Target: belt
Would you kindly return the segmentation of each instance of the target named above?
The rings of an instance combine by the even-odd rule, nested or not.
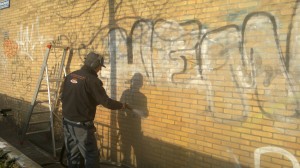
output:
[[[63,121],[67,123],[79,126],[90,126],[94,125],[94,122],[93,121],[81,122],[72,121],[65,118],[63,118]]]

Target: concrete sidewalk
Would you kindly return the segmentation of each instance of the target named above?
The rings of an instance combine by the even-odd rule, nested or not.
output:
[[[45,167],[44,165],[48,164],[46,167],[49,168],[61,168],[64,166],[61,166],[59,162],[49,154],[38,147],[32,143],[28,140],[25,140],[22,145],[18,137],[18,130],[14,124],[7,118],[5,118],[2,116],[0,116],[0,137],[3,139],[12,146],[28,157],[30,159],[43,167]]]
[[[36,145],[31,140],[27,139],[21,145],[18,135],[18,130],[16,126],[7,118],[0,115],[0,137],[10,144],[12,146],[28,157],[30,159],[43,167],[48,168],[63,168],[64,166],[59,163],[60,153],[58,155],[55,159],[52,155]],[[120,168],[121,166],[108,165],[110,164],[108,163],[104,163],[106,164],[101,164],[101,168]],[[50,143],[43,143],[46,145],[51,145],[51,140]],[[40,140],[45,140],[45,137],[42,139]],[[41,139],[34,139],[38,141]]]

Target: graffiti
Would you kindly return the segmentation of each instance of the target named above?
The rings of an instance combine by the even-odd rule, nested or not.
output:
[[[18,51],[18,46],[16,42],[8,39],[7,39],[5,40],[4,40],[3,44],[4,54],[6,57],[11,58],[16,56]]]
[[[1,67],[0,65],[1,73],[6,74],[7,66],[7,61],[8,63],[6,56],[5,58],[4,53],[3,55],[1,49],[0,52],[0,63]]]
[[[242,84],[245,81],[240,79],[241,75],[237,74],[242,71],[242,62],[240,58],[240,42],[239,27],[235,25],[228,25],[228,26],[213,30],[204,34],[201,40],[200,45],[201,61],[199,67],[199,73],[202,74],[204,80],[209,81],[210,86],[207,87],[208,91],[208,103],[209,107],[207,108],[210,113],[209,113],[215,120],[219,122],[230,123],[231,120],[236,121],[243,121],[247,120],[249,108],[246,97],[247,92],[243,89]],[[223,99],[224,105],[214,101],[220,95]],[[215,108],[223,108],[223,111],[217,110]],[[228,93],[227,89],[231,89]],[[214,105],[218,103],[220,105]],[[233,92],[235,94],[230,94]]]
[[[76,42],[78,38],[77,35],[78,34],[73,33],[69,33],[66,35],[59,35],[56,40],[53,40],[52,43],[53,45],[60,46],[68,46],[72,47]]]
[[[192,56],[193,51],[195,55],[196,50],[196,46],[198,39],[197,37],[200,36],[201,23],[195,20],[178,23],[174,21],[166,21],[161,19],[154,22],[150,20],[139,20],[135,22],[128,37],[127,42],[128,64],[135,63],[137,64],[142,63],[143,68],[142,68],[146,76],[152,85],[155,85],[157,78],[166,78],[170,82],[179,83],[181,82],[176,82],[178,75],[183,74],[183,72],[188,71],[187,66],[185,65],[186,57]],[[161,74],[157,73],[161,70],[166,70],[168,73]],[[186,26],[191,30],[184,30]],[[181,54],[179,59],[175,56]],[[170,76],[164,76],[168,74]],[[192,68],[193,66],[188,68]],[[191,62],[190,63],[195,64]]]
[[[277,34],[279,24],[273,14],[266,12],[253,12],[241,18],[247,11],[241,11],[235,14],[231,13],[227,20],[234,20],[243,19],[242,24],[232,24],[212,30],[208,30],[197,19],[179,22],[173,20],[153,19],[142,19],[138,17],[132,17],[116,18],[116,27],[110,28],[106,35],[101,34],[110,26],[100,26],[92,31],[90,41],[79,41],[79,37],[88,35],[77,34],[73,32],[66,35],[60,35],[54,43],[60,45],[78,46],[74,51],[82,61],[88,50],[102,50],[106,56],[106,64],[109,65],[112,61],[116,63],[116,67],[107,66],[100,74],[101,78],[108,80],[112,68],[117,68],[116,76],[125,76],[139,72],[145,77],[146,84],[156,86],[174,86],[180,88],[196,89],[198,95],[206,97],[202,100],[198,100],[202,104],[198,107],[194,107],[199,115],[204,113],[217,122],[229,124],[246,121],[249,117],[252,106],[258,106],[261,113],[264,117],[281,122],[291,122],[299,117],[299,95],[297,95],[299,82],[298,50],[299,40],[299,19],[298,2],[292,20],[288,37],[286,56],[282,49],[279,38],[283,35]],[[90,1],[88,8],[83,11],[79,11],[71,16],[58,15],[63,18],[88,17],[82,15],[92,10],[97,1]],[[138,19],[133,24],[130,31],[118,26],[122,19]],[[121,2],[115,4],[116,13],[122,11]],[[77,1],[66,1],[67,5],[74,6],[78,5]],[[134,6],[133,11],[138,16],[140,11]],[[147,6],[149,4],[138,1],[137,4]],[[109,39],[113,33],[116,39]],[[164,5],[168,1],[160,1]],[[117,55],[111,60],[113,54]],[[100,21],[102,25],[103,17]],[[253,105],[253,101],[258,104]]]
[[[263,114],[269,118],[279,121],[288,121],[297,116],[299,103],[295,94],[297,91],[294,86],[293,77],[289,74],[281,48],[277,31],[277,24],[274,18],[271,14],[264,12],[255,12],[247,15],[240,29],[238,25],[230,25],[213,30],[206,33],[201,36],[201,24],[196,21],[191,21],[184,23],[179,23],[172,21],[158,20],[154,22],[150,20],[140,20],[134,23],[127,39],[127,47],[128,63],[139,65],[140,69],[135,68],[135,72],[140,71],[144,72],[144,75],[152,85],[161,85],[157,82],[162,78],[167,78],[168,83],[187,88],[198,88],[198,92],[202,92],[199,88],[207,90],[206,94],[207,98],[207,108],[208,114],[212,116],[219,122],[231,123],[229,121],[245,121],[248,117],[248,112],[250,108],[247,96],[250,93],[255,93],[256,99]],[[258,40],[250,37],[256,33],[262,33],[265,40]],[[286,110],[285,104],[297,105],[294,110]],[[276,80],[285,80],[281,87],[276,87]],[[279,103],[281,99],[278,95],[284,97],[288,97],[287,102]],[[214,100],[218,97],[223,97],[223,104]],[[215,108],[220,108],[225,109],[221,112],[217,112]],[[185,30],[184,25],[189,25],[190,30]],[[217,80],[215,79],[218,74],[223,75]],[[218,90],[221,86],[225,89]],[[274,100],[275,95],[279,100]],[[227,88],[231,90],[225,93]],[[267,47],[268,53],[264,52]],[[232,88],[236,90],[232,93]],[[269,91],[261,94],[265,90]],[[121,51],[119,54],[124,55]]]
[[[274,17],[267,13],[262,12],[248,15],[245,19],[243,29],[244,27],[243,36],[243,43],[246,37],[246,29],[249,28],[249,33],[264,33],[263,38],[265,38],[254,44],[256,46],[251,46],[248,44],[243,47],[244,51],[247,48],[251,48],[251,53],[244,52],[244,63],[251,62],[247,60],[252,60],[254,64],[252,65],[248,64],[247,66],[252,70],[251,77],[253,81],[255,90],[255,94],[257,97],[257,101],[261,110],[263,114],[273,119],[278,121],[282,121],[281,119],[285,118],[284,120],[290,117],[297,116],[297,110],[290,111],[285,108],[285,104],[290,104],[290,102],[284,102],[283,98],[289,101],[295,101],[294,103],[299,107],[299,103],[297,99],[294,95],[291,97],[288,93],[290,92],[294,94],[296,91],[291,80],[292,79],[289,74],[287,70],[283,54],[280,47],[278,34],[277,33],[277,25]],[[283,86],[277,86],[280,84],[273,82],[271,82],[277,80],[282,80],[287,81],[281,85]],[[264,53],[264,60],[260,54],[258,53]],[[251,23],[252,17],[256,18]],[[283,102],[283,104],[279,104],[278,102]],[[285,111],[285,114],[282,114],[282,111]],[[268,52],[264,52],[264,50],[268,50]],[[259,26],[263,24],[263,27]],[[270,104],[274,102],[274,105]],[[277,100],[274,99],[275,96]],[[264,90],[268,90],[267,92]]]
[[[287,48],[288,52],[287,53],[286,59],[287,57],[287,68],[292,79],[294,80],[293,83],[300,84],[300,79],[299,75],[300,73],[300,69],[298,65],[300,60],[300,51],[299,47],[300,43],[300,34],[299,36],[300,30],[299,22],[300,18],[300,3],[298,2],[296,7],[295,10],[292,21],[290,25],[290,31],[288,35]]]
[[[288,64],[283,55],[279,41],[277,31],[277,24],[274,18],[271,14],[264,12],[255,12],[247,15],[244,20],[242,26],[236,25],[230,25],[206,32],[199,21],[195,20],[179,23],[175,21],[163,20],[154,20],[143,19],[136,21],[133,25],[131,31],[127,34],[126,30],[119,28],[111,29],[108,34],[113,32],[117,35],[114,41],[117,67],[119,68],[117,76],[122,76],[129,73],[142,72],[150,85],[175,85],[178,87],[197,89],[198,94],[206,96],[206,109],[207,115],[211,116],[218,122],[230,124],[233,121],[244,121],[249,117],[249,113],[251,106],[248,95],[252,93],[256,95],[256,100],[263,115],[274,120],[284,122],[288,122],[298,116],[299,104],[295,86],[298,76],[298,72],[296,64],[298,59],[290,55],[290,60],[295,59]],[[91,50],[97,49],[98,43],[96,39],[100,31],[92,35],[92,40],[86,44],[84,42],[79,45],[77,54],[81,56],[85,56],[87,50]],[[78,43],[76,34],[68,34],[67,36],[61,35],[56,42],[59,44],[67,44],[72,45]],[[112,52],[110,46],[112,43],[107,34],[107,38],[100,37],[99,44],[104,45],[108,51],[106,55]],[[250,37],[256,33],[263,33],[264,40],[258,41]],[[110,66],[101,73],[102,78],[109,79]],[[277,87],[276,80],[285,81],[282,87]],[[299,40],[296,38],[289,46],[295,46]],[[168,83],[157,83],[163,78],[167,79]],[[295,34],[298,29],[293,27],[291,33]],[[296,108],[287,110],[286,104]],[[265,48],[273,52],[265,53]],[[203,109],[199,107],[199,113],[203,113]],[[272,97],[278,97],[278,95],[283,95],[276,100]],[[221,74],[220,80],[214,78]],[[110,63],[109,57],[106,58],[107,63]],[[217,102],[221,97],[223,103]],[[297,15],[296,13],[293,20],[296,20]],[[295,69],[290,72],[289,69]]]
[[[25,62],[27,62],[26,59],[20,59],[19,57],[15,57],[15,58],[12,63],[11,68],[11,75],[12,87],[23,85],[22,89],[18,92],[16,94],[20,96],[23,96],[30,92],[32,87],[31,67],[32,66],[27,66]]]
[[[205,33],[201,38],[201,24],[195,21],[179,24],[173,21],[168,21],[160,20],[153,22],[150,20],[140,20],[135,22],[127,39],[127,43],[128,63],[139,65],[140,69],[135,68],[135,72],[144,72],[145,77],[149,79],[151,85],[158,85],[157,81],[162,78],[167,78],[168,83],[187,88],[197,88],[200,94],[202,88],[208,91],[206,93],[207,99],[207,109],[214,118],[220,122],[230,123],[230,121],[245,121],[248,117],[248,113],[250,106],[248,102],[247,94],[251,93],[258,93],[259,87],[273,87],[272,82],[278,75],[282,79],[286,80],[286,88],[292,89],[284,62],[281,50],[278,51],[279,55],[276,63],[273,69],[270,65],[264,66],[264,61],[260,55],[261,49],[256,46],[267,46],[264,44],[270,44],[269,48],[276,50],[280,49],[276,29],[276,24],[270,14],[262,12],[250,14],[246,17],[241,30],[238,25],[230,25]],[[247,33],[253,33],[255,27],[262,25],[265,26],[265,22],[269,23],[273,34],[270,34],[268,39],[274,38],[273,46],[271,41],[255,46],[249,46],[249,42]],[[220,95],[224,90],[217,91],[216,88],[224,87],[228,87],[233,85],[236,90],[234,95]],[[224,105],[220,104],[219,108],[225,108],[224,112],[216,112],[216,104],[213,100],[219,96],[223,97]],[[279,115],[271,114],[262,108],[262,112],[269,117],[281,121]],[[184,25],[195,25],[189,33],[184,29]],[[215,76],[221,73],[223,82],[215,80]],[[262,85],[258,82],[257,78],[264,78]],[[257,100],[261,104],[263,99],[260,94]],[[234,114],[226,114],[226,112],[232,111],[233,108]],[[274,90],[274,94],[278,94],[279,90]],[[124,51],[117,54],[125,55]],[[183,79],[184,74],[189,76]],[[251,52],[246,52],[249,47]],[[161,74],[156,72],[167,72]],[[269,56],[274,55],[273,51]],[[256,28],[256,30],[261,30],[261,28]],[[272,99],[268,101],[272,104]],[[264,103],[259,106],[264,107]],[[272,32],[267,29],[266,32]],[[270,98],[267,94],[265,97]],[[284,92],[289,92],[289,89]]]
[[[16,56],[18,51],[18,46],[15,41],[9,39],[9,33],[6,31],[4,31],[3,34],[4,40],[2,44],[3,48],[3,52],[4,56],[8,57],[6,58],[11,58]]]
[[[42,53],[44,48],[43,44],[48,41],[50,41],[53,39],[48,39],[43,37],[40,33],[39,28],[40,27],[39,22],[39,17],[37,17],[36,20],[36,22],[31,25],[31,29],[29,26],[23,27],[23,24],[21,24],[20,29],[18,33],[16,42],[17,42],[20,56],[21,55],[24,55],[28,57],[31,61],[35,60],[33,59],[33,55],[35,55],[35,51],[39,49]]]
[[[293,168],[300,168],[300,165],[297,159],[289,152],[283,149],[278,147],[269,146],[267,147],[262,147],[255,150],[254,155],[254,164],[255,168],[260,168],[260,161],[261,155],[265,154],[266,153],[276,153],[281,154],[288,158],[291,162],[293,166]]]

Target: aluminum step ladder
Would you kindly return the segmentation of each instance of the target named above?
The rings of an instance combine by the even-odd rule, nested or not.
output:
[[[58,109],[57,105],[59,101],[59,96],[60,86],[63,80],[66,75],[65,66],[64,66],[67,53],[69,49],[68,47],[48,45],[47,46],[39,76],[36,86],[34,94],[28,111],[25,117],[23,124],[21,136],[21,144],[23,143],[26,135],[30,135],[35,134],[49,132],[51,133],[53,156],[56,157],[56,152],[58,149],[56,148],[54,128],[54,116],[59,117],[55,113]],[[62,56],[57,58],[57,53],[62,51]],[[52,66],[51,72],[49,72],[49,67]],[[54,53],[50,50],[54,48]],[[51,56],[54,55],[55,57]]]

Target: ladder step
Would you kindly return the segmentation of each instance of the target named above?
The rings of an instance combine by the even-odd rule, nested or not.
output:
[[[40,89],[39,92],[48,92],[48,90],[46,89]]]
[[[49,80],[48,78],[49,82],[61,82],[65,79],[53,78],[49,78]]]
[[[46,130],[41,130],[37,131],[27,132],[26,135],[37,134],[37,133],[50,132],[50,129],[44,129]]]
[[[41,121],[29,122],[30,125],[34,125],[38,124],[49,123],[51,121],[47,120],[43,120]]]
[[[48,92],[48,90],[49,89],[40,89],[39,92]],[[57,90],[55,89],[50,89],[49,91],[51,92],[55,92]]]
[[[47,100],[39,100],[35,101],[36,104],[43,103],[49,103],[49,102],[48,98]]]
[[[37,114],[41,114],[50,113],[49,109],[48,111],[37,111],[32,113],[32,115]]]

